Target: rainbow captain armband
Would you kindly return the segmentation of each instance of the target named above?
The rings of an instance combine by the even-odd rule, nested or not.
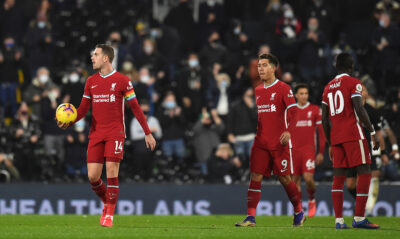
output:
[[[135,98],[136,96],[136,95],[133,89],[130,90],[125,93],[125,97],[127,101],[128,99],[128,101]]]

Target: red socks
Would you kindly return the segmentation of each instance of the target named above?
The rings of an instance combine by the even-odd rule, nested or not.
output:
[[[315,188],[311,189],[307,189],[308,195],[308,200],[311,201],[315,199],[315,194],[314,196],[315,192]]]
[[[114,177],[116,178],[107,178],[107,191],[106,195],[107,201],[107,210],[106,215],[114,215],[114,212],[118,197],[119,189],[118,177]]]
[[[256,212],[256,209],[261,197],[261,182],[259,182],[251,181],[248,189],[247,198],[248,215],[251,216],[255,216]]]
[[[332,192],[331,190],[332,196],[332,201],[335,213],[336,218],[341,218],[344,216],[342,215],[343,209],[343,188],[346,177],[344,176],[334,176],[333,179]]]
[[[294,212],[297,213],[301,212],[302,210],[301,195],[296,185],[292,180],[288,185],[284,187],[289,199],[291,202],[294,208]]]
[[[102,180],[101,181],[101,177],[98,181],[94,182],[90,182],[92,190],[94,191],[103,202],[105,205],[106,203],[106,187]]]
[[[358,175],[357,185],[356,190],[357,190],[356,201],[355,215],[353,216],[360,217],[364,217],[365,215],[365,209],[368,198],[368,195],[371,178],[371,174],[360,174],[362,175]]]

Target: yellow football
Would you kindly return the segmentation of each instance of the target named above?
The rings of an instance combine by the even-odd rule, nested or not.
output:
[[[56,117],[59,122],[66,123],[74,122],[77,116],[77,111],[73,104],[67,103],[63,103],[58,106],[56,110]]]

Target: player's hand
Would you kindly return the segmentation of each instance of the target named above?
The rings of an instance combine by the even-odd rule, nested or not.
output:
[[[289,141],[291,136],[289,132],[290,131],[285,131],[281,134],[280,139],[280,143],[285,146]]]
[[[373,150],[378,150],[379,148],[379,141],[378,143],[376,135],[371,135],[371,140],[373,145],[371,146],[373,146]]]
[[[323,161],[324,159],[324,155],[320,153],[319,152],[315,158],[315,162],[316,166],[320,165]]]
[[[145,137],[146,147],[151,149],[151,151],[153,151],[156,145],[156,141],[153,136],[152,134],[147,134],[149,135],[145,135]]]
[[[72,122],[68,123],[63,123],[59,121],[55,118],[56,122],[57,122],[57,126],[62,129],[65,130],[72,125]]]
[[[333,158],[332,153],[332,149],[333,148],[329,147],[329,158],[331,162]]]

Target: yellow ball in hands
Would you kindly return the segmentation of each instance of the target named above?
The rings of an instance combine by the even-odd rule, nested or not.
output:
[[[56,117],[59,122],[64,123],[69,123],[75,121],[75,120],[77,117],[77,111],[75,107],[72,104],[68,103],[63,103],[58,106],[56,110]]]

